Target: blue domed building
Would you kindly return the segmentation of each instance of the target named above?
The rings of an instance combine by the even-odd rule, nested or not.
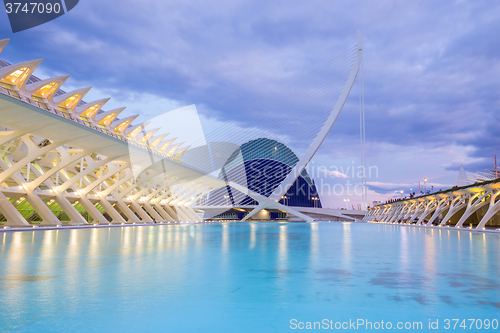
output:
[[[245,143],[232,153],[221,170],[219,177],[229,182],[234,182],[244,186],[251,190],[264,196],[269,197],[282,182],[297,163],[299,159],[291,149],[278,141],[266,138],[259,138]],[[311,207],[322,208],[320,199],[314,181],[304,169],[279,202],[284,205],[299,207]],[[228,186],[211,192],[208,201],[209,205],[228,205],[236,207],[259,205],[255,200],[237,190]]]

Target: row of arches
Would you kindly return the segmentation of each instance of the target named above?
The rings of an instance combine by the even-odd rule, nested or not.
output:
[[[434,225],[441,226],[449,225],[458,228],[468,227],[483,230],[489,227],[500,227],[500,185],[496,184],[491,184],[482,186],[472,187],[468,189],[411,200],[402,201],[391,204],[379,205],[370,209],[364,220],[366,222],[377,222],[395,224],[412,224],[430,226]]]

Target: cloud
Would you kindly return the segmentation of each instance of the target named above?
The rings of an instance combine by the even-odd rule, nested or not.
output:
[[[346,179],[350,178],[345,174],[339,171],[335,170],[328,170],[325,168],[318,168],[318,174],[326,177],[335,178],[341,178]]]

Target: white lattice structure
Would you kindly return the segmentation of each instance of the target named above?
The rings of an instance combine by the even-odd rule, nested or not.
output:
[[[442,227],[448,224],[453,225],[457,228],[462,228],[468,224],[475,225],[475,228],[481,230],[485,229],[487,225],[499,225],[500,219],[500,182],[479,186],[473,186],[464,189],[391,203],[376,206],[370,209],[363,220],[365,222],[372,222],[392,224],[413,224],[425,226],[432,226],[433,224]]]

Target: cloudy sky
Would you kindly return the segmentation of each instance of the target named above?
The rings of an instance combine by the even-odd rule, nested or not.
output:
[[[177,108],[195,104],[205,131],[252,114],[251,105],[255,105],[326,63],[356,43],[356,29],[360,30],[364,39],[364,66],[367,154],[367,164],[376,168],[369,179],[369,201],[399,196],[395,191],[415,191],[419,181],[428,178],[428,187],[443,188],[456,184],[460,164],[468,171],[482,171],[493,168],[495,154],[499,155],[500,87],[500,1],[248,1],[123,1],[83,0],[70,12],[52,22],[12,35],[6,14],[0,14],[0,37],[12,39],[0,57],[12,63],[39,58],[45,59],[35,74],[42,78],[63,74],[72,75],[63,88],[67,91],[84,86],[94,86],[84,100],[112,97],[104,109],[126,106],[123,115],[141,113],[139,120],[145,121]],[[360,162],[358,89],[356,82],[346,106],[310,166],[326,166],[331,172],[311,170],[318,185],[323,187],[323,206],[343,207],[345,198],[350,198],[350,204],[359,203],[358,196],[342,192],[327,192],[336,185],[357,184],[361,180],[350,173]]]

